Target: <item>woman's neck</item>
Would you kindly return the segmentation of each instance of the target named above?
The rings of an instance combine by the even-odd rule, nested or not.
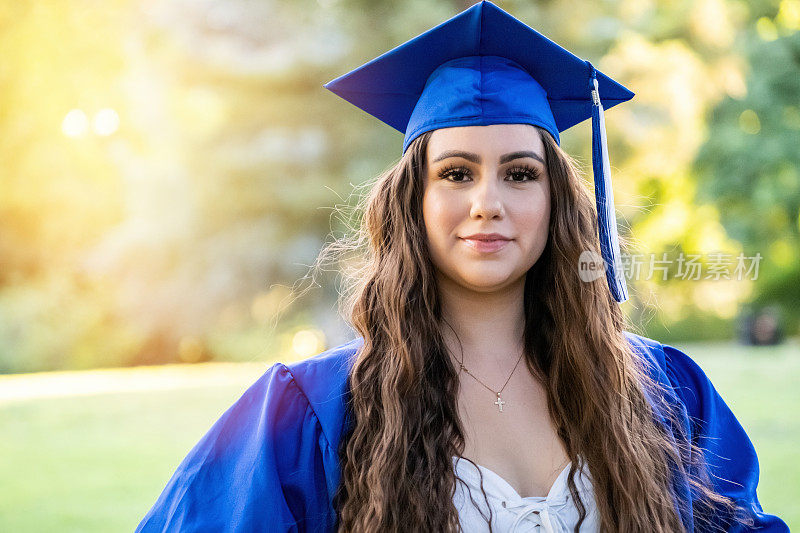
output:
[[[505,365],[505,361],[510,360],[516,361],[520,354],[524,344],[523,336],[525,320],[524,315],[524,277],[513,285],[494,292],[479,292],[464,287],[442,276],[438,281],[442,304],[442,314],[445,321],[442,330],[445,342],[456,361],[462,357],[466,366],[490,366],[494,364]]]

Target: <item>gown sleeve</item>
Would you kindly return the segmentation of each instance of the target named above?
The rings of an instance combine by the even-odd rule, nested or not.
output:
[[[330,452],[318,419],[307,398],[285,365],[275,364],[231,406],[193,448],[177,468],[158,499],[136,529],[136,533],[173,532],[283,532],[324,531],[329,520],[328,500],[322,455]]]
[[[763,511],[756,494],[759,472],[758,459],[753,445],[743,428],[700,367],[687,355],[674,347],[663,345],[667,374],[676,392],[685,405],[691,421],[691,433],[693,441],[704,450],[706,463],[716,490],[734,501],[749,512],[753,520],[752,528],[736,523],[731,517],[720,517],[724,530],[730,532],[758,531],[765,533],[789,533],[788,526],[779,518]]]

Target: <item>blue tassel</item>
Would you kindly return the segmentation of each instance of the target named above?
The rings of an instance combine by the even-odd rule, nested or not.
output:
[[[591,70],[589,86],[592,99],[592,158],[598,220],[599,236],[602,258],[605,263],[607,281],[614,299],[618,302],[625,302],[628,298],[626,283],[622,266],[611,180],[603,107],[600,99],[596,72],[591,63],[587,62]]]

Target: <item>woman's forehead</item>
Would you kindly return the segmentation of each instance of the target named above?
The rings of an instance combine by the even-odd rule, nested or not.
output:
[[[504,154],[517,151],[532,151],[543,156],[543,144],[540,132],[534,126],[526,124],[496,124],[496,125],[444,128],[433,131],[428,143],[428,159],[431,163],[440,156],[443,152],[456,150],[489,156]]]

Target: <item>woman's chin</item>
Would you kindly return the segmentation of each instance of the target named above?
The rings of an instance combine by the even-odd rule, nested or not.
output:
[[[464,287],[480,292],[493,292],[504,289],[518,281],[519,277],[511,273],[499,273],[495,271],[493,272],[471,272],[458,277],[454,280]]]

